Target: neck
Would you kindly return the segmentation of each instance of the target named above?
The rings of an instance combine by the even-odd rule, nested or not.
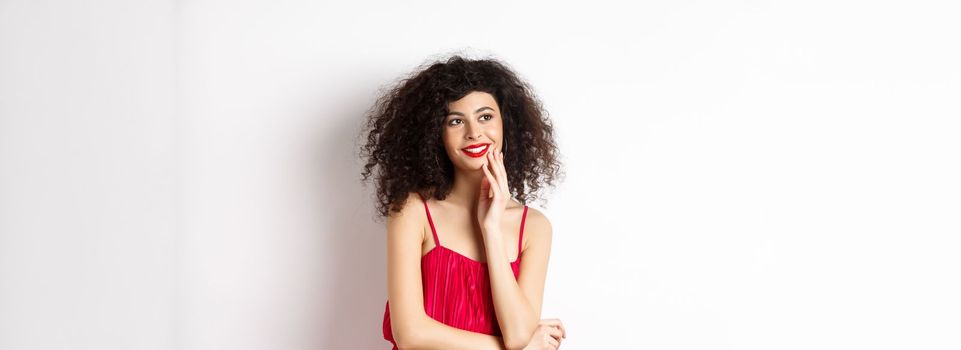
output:
[[[480,190],[481,180],[485,176],[482,170],[478,169],[470,170],[455,169],[454,179],[451,191],[445,200],[460,207],[467,208],[471,210],[476,210]]]

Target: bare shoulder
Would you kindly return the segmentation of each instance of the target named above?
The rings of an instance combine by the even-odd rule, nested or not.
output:
[[[528,244],[535,242],[539,244],[550,244],[552,233],[552,225],[549,219],[542,211],[532,207],[528,207],[528,212],[525,220],[524,237]]]
[[[405,200],[399,212],[392,212],[388,215],[387,220],[388,234],[416,235],[423,239],[423,230],[426,220],[426,215],[422,208],[422,200],[416,192],[410,192]]]
[[[421,205],[421,200],[419,196],[416,192],[409,192],[399,212],[390,212],[387,219],[400,220],[408,220],[417,218],[417,212],[416,208]]]

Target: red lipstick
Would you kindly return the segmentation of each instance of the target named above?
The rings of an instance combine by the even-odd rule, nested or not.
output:
[[[474,144],[461,149],[463,153],[470,157],[475,158],[483,157],[489,148],[491,144],[489,143],[477,143],[479,144]]]

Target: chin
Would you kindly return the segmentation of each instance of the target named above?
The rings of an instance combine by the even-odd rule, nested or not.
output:
[[[469,172],[478,171],[482,171],[482,168],[486,163],[482,161],[475,162],[467,161],[459,164],[454,164],[455,169],[459,171]]]

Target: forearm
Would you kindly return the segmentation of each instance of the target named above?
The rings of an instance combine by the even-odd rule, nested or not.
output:
[[[509,263],[503,244],[503,236],[498,232],[487,232],[485,236],[487,252],[488,269],[494,306],[497,320],[503,336],[504,342],[508,348],[517,348],[527,344],[537,325],[539,315],[535,314],[534,309],[518,284]]]
[[[413,337],[411,344],[402,344],[408,346],[401,346],[400,349],[443,349],[466,350],[505,350],[506,348],[501,337],[468,331],[446,325],[430,317],[425,316],[424,319],[420,320],[415,327],[406,333]]]

